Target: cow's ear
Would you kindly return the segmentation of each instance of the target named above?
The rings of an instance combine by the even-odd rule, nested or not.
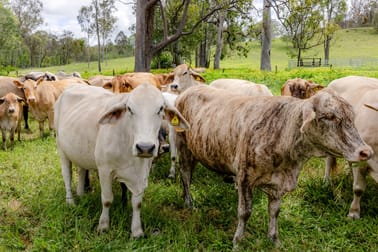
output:
[[[301,127],[300,130],[301,133],[304,133],[304,129],[308,123],[315,119],[316,115],[316,114],[312,105],[310,102],[306,102],[303,107],[302,110],[302,114],[303,122]]]
[[[201,82],[206,83],[206,80],[199,74],[191,69],[190,68],[190,73],[194,78],[195,80]]]
[[[13,83],[16,87],[21,88],[19,89],[23,88],[23,84],[18,80],[14,80]]]
[[[176,131],[180,132],[190,129],[190,125],[189,124],[179,111],[175,108],[169,107],[167,106],[165,109],[165,113],[164,118],[174,127]]]
[[[105,89],[112,89],[112,86],[113,88],[112,82],[109,82],[105,83],[102,87]]]
[[[174,75],[173,73],[169,73],[171,74],[166,74],[168,75],[164,76],[163,84],[168,84],[173,82],[174,80]]]
[[[122,102],[113,106],[108,110],[100,116],[99,124],[111,124],[115,123],[125,114],[126,110],[126,106],[125,102]]]
[[[24,102],[24,99],[18,96],[16,96],[16,98],[17,102],[22,103],[20,102]]]

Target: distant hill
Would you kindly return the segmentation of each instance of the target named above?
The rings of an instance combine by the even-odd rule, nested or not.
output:
[[[333,66],[352,67],[357,67],[364,63],[371,64],[378,66],[378,33],[372,28],[368,27],[366,28],[361,28],[345,29],[337,31],[331,45],[330,54],[330,62]],[[221,63],[221,67],[230,68],[242,67],[257,68],[258,70],[260,63],[260,43],[255,41],[247,58],[241,57],[234,55],[233,57],[224,59]],[[280,39],[276,39],[272,42],[271,59],[272,68],[277,67],[282,70],[288,67],[288,62],[296,59],[291,59],[287,53],[288,49],[292,44],[285,42]],[[315,57],[324,59],[323,45],[321,45],[305,52],[304,51],[303,57]]]

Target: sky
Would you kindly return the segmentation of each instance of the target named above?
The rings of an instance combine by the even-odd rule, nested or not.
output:
[[[79,24],[77,21],[77,17],[82,6],[89,6],[91,0],[41,0],[43,7],[41,14],[44,20],[44,24],[40,26],[41,29],[56,35],[62,35],[64,30],[73,32],[75,38],[86,38],[87,34],[82,32]],[[122,30],[126,35],[130,35],[129,28],[131,25],[135,24],[135,16],[132,11],[131,5],[126,5],[116,1],[117,10],[115,15],[118,19],[113,33],[112,40],[113,42],[116,35]],[[257,7],[262,7],[262,0],[254,0]],[[96,44],[95,39],[92,37],[90,44]]]
[[[62,35],[64,30],[73,32],[75,38],[86,38],[87,34],[82,32],[79,24],[77,18],[79,11],[82,6],[89,6],[91,0],[61,0],[57,1],[51,0],[40,0],[43,4],[43,8],[41,14],[44,20],[44,24],[40,26],[41,29],[53,34],[58,35]],[[135,24],[135,17],[132,11],[131,6],[120,3],[116,1],[117,12],[114,14],[118,20],[115,28],[113,33],[112,40],[114,40],[115,36],[121,31],[128,35],[130,34],[129,29],[130,25]]]

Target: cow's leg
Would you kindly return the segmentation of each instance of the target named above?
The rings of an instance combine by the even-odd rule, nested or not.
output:
[[[106,169],[99,169],[99,176],[101,188],[102,213],[101,214],[99,221],[99,225],[97,229],[99,231],[107,231],[109,228],[109,210],[111,205],[113,201],[112,184],[112,177],[110,171],[105,168]]]
[[[55,136],[54,125],[54,111],[49,111],[48,116],[49,131],[51,137],[54,137]]]
[[[348,215],[349,218],[355,219],[359,219],[360,217],[360,201],[362,194],[365,190],[366,186],[367,167],[354,167],[352,168],[353,176],[353,194],[354,192],[353,200],[350,207]]]
[[[269,209],[269,219],[268,236],[273,242],[276,246],[280,246],[280,241],[278,235],[278,221],[277,221],[280,209],[281,202],[281,198],[282,197],[269,195],[268,197],[269,199],[268,207]]]
[[[236,231],[234,235],[233,241],[233,245],[236,246],[241,241],[244,236],[245,228],[245,226],[251,214],[252,208],[252,200],[253,196],[252,189],[249,185],[247,175],[242,172],[241,172],[237,179],[238,199],[238,223]]]
[[[21,136],[20,138],[21,130],[21,118],[18,119],[20,120],[18,120],[16,129],[17,133],[17,140],[20,141],[21,141]]]
[[[176,136],[176,133],[174,127],[170,126],[169,127],[169,142],[170,150],[171,166],[170,168],[168,177],[170,178],[174,178],[175,176],[176,165],[177,157]]]
[[[44,121],[39,121],[39,125],[40,135],[41,139],[44,135]]]
[[[329,180],[332,172],[333,171],[335,170],[337,163],[337,161],[335,157],[330,156],[326,158],[326,166],[325,170],[324,181],[325,181]]]
[[[141,207],[143,195],[143,193],[142,193],[138,195],[136,195],[132,194],[131,202],[132,204],[132,220],[131,227],[132,235],[134,238],[138,238],[142,236],[143,236],[143,231],[141,221]]]
[[[72,193],[71,187],[72,173],[72,162],[58,149],[58,150],[60,153],[61,167],[62,171],[62,175],[64,180],[66,192],[66,203],[70,205],[73,205],[74,203],[74,199]]]
[[[28,123],[28,107],[27,105],[23,105],[23,115],[25,126],[23,127],[27,130],[30,130]]]
[[[10,133],[10,138],[11,148],[13,151],[14,146],[14,142],[15,128],[11,128]]]
[[[78,167],[77,166],[78,176],[78,182],[77,191],[77,195],[81,197],[82,196],[84,195],[85,189],[85,182],[86,176],[88,172],[88,170]]]
[[[1,129],[2,133],[2,148],[3,150],[7,150],[6,141],[6,132],[5,128],[3,128]]]
[[[180,149],[180,167],[181,179],[183,186],[185,203],[187,207],[192,207],[192,199],[190,193],[190,186],[192,177],[192,173],[194,168],[196,164],[196,162],[188,149],[184,146],[183,146],[181,151]]]

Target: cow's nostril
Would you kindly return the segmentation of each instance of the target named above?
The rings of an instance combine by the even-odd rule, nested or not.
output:
[[[362,150],[361,152],[360,150],[359,157],[360,161],[364,161],[369,159],[370,158],[372,153],[370,152],[372,151],[366,150]]]
[[[137,150],[138,156],[143,157],[151,157],[153,154],[154,149],[155,151],[155,144],[145,143],[139,143],[135,145]]]

